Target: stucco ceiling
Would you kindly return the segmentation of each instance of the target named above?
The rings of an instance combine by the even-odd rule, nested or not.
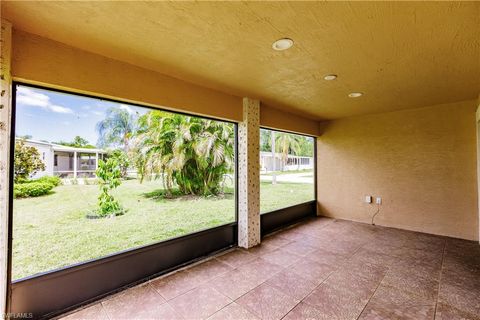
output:
[[[160,72],[171,76],[236,95],[258,98],[269,105],[318,119],[329,119],[432,105],[476,98],[480,91],[480,2],[230,2],[18,2],[2,1],[2,16],[12,22],[15,28],[36,34],[96,53]],[[280,52],[271,49],[272,41],[282,37],[292,38],[296,43],[290,50]],[[364,96],[357,99],[348,98],[347,94],[353,91],[365,92]],[[323,76],[330,73],[338,74],[338,79],[330,82],[323,80]]]

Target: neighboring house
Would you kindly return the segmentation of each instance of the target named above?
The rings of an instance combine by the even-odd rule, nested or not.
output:
[[[95,171],[98,166],[98,160],[104,158],[107,153],[105,150],[99,149],[78,148],[40,141],[16,138],[16,141],[23,140],[27,146],[35,147],[38,151],[41,159],[45,165],[45,170],[37,172],[32,178],[39,178],[43,176],[58,176],[62,178],[95,177]]]
[[[309,157],[288,155],[287,160],[285,166],[282,157],[282,153],[275,153],[275,171],[282,171],[303,170],[314,169],[314,157]],[[272,153],[268,152],[260,151],[260,163],[261,171],[272,171],[273,169]]]

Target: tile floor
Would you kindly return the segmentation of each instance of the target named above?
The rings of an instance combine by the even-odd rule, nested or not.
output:
[[[124,291],[73,313],[61,319],[189,319],[387,319],[480,319],[480,246],[473,242],[339,220],[317,218],[279,232],[266,238],[259,247],[248,250],[236,249],[185,269]]]

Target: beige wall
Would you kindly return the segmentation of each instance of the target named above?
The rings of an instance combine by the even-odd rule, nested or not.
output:
[[[314,136],[318,136],[320,132],[319,122],[301,117],[300,116],[282,111],[268,106],[262,103],[260,111],[260,126],[273,129],[280,129],[293,132],[306,134]]]
[[[237,121],[242,120],[242,99],[237,97],[192,84],[126,63],[108,58],[14,29],[13,38],[13,50],[12,73],[14,79],[37,84],[46,84],[52,87],[101,96],[109,98],[121,99],[127,102],[140,102],[154,106],[160,106]]]
[[[318,195],[319,207],[323,215],[369,223],[376,207],[363,202],[365,195],[380,196],[383,200],[380,213],[375,219],[376,224],[468,239],[478,240],[478,211],[477,207],[475,101],[469,101],[417,109],[347,118],[322,124],[322,135],[318,140]]]
[[[81,93],[122,100],[126,102],[136,102],[152,106],[160,106],[169,109],[234,121],[242,121],[242,98],[183,81],[126,63],[95,54],[35,35],[14,29],[13,38],[13,50],[12,73],[15,80]],[[266,125],[279,129],[293,131],[313,135],[318,134],[318,123],[310,119],[292,115],[271,107],[266,107],[262,114]]]
[[[478,186],[480,186],[480,159],[478,155],[480,155],[480,93],[479,96],[477,100],[476,117],[476,135],[477,141],[476,139],[477,148],[477,196],[480,201],[480,189]],[[479,227],[478,232],[479,238],[480,240],[480,204],[479,202],[477,206],[478,208],[478,216],[479,220],[478,227]]]

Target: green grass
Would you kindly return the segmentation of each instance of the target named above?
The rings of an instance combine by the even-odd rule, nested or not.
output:
[[[121,251],[183,235],[235,221],[235,198],[232,192],[223,196],[206,198],[188,196],[165,199],[159,180],[140,184],[135,180],[127,180],[113,193],[127,211],[126,215],[102,219],[86,219],[86,214],[95,208],[98,191],[98,185],[63,185],[55,188],[53,193],[39,198],[14,199],[13,234],[13,263],[12,278],[17,279],[92,259],[101,257]],[[261,182],[261,211],[265,212],[313,199],[313,184],[281,183],[274,185],[267,182]]]
[[[294,183],[278,183],[272,186],[271,182],[261,182],[260,193],[260,209],[261,213],[264,213],[279,209],[313,200],[315,199],[314,190],[314,184]]]

